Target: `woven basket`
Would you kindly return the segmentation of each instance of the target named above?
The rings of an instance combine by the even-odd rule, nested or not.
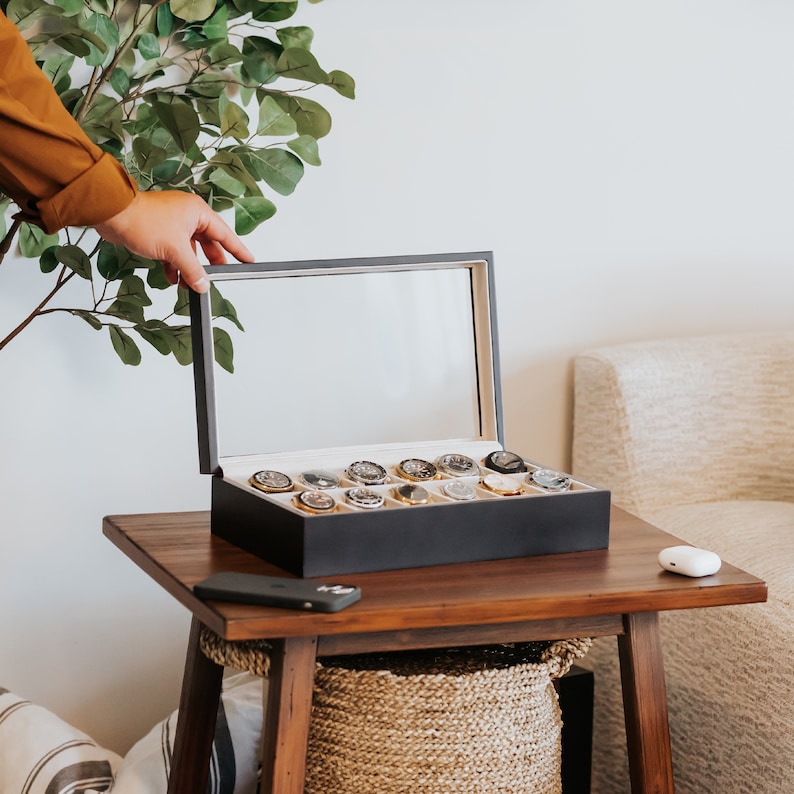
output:
[[[307,759],[305,794],[561,794],[561,716],[553,681],[568,672],[575,659],[585,655],[593,643],[589,638],[563,641],[328,658],[317,663]],[[205,628],[200,635],[201,651],[216,663],[249,671],[264,678],[269,675],[271,645],[266,640],[227,642]]]
[[[454,650],[433,654],[413,653],[331,659],[317,667],[307,763],[305,794],[561,794],[561,714],[552,681],[566,673],[575,659],[586,654],[591,640],[571,640],[562,642]]]

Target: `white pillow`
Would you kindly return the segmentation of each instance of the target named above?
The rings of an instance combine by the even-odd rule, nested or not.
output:
[[[262,704],[263,679],[245,673],[225,678],[216,727],[216,733],[211,762],[208,794],[256,794],[263,713]],[[157,725],[131,748],[119,768],[112,794],[166,794],[176,728],[177,712],[173,712],[170,717]]]
[[[113,752],[100,747],[88,736],[65,722],[51,712],[4,689],[0,689],[0,791],[4,794],[71,794],[78,792],[85,794],[111,791],[114,774],[121,762],[121,758]]]

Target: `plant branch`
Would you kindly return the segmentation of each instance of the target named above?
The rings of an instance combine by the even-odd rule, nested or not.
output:
[[[11,227],[0,244],[0,263],[1,265],[6,255],[10,249],[14,238],[22,223],[22,219],[15,218],[12,223]]]
[[[147,19],[152,12],[169,0],[157,0],[136,22],[131,33],[119,47],[109,65],[97,77],[98,67],[94,69],[83,101],[75,117],[78,123],[82,122],[91,106],[95,97],[102,86],[108,79],[127,52],[132,47],[137,35],[145,26]]]
[[[2,340],[0,342],[0,351],[11,341],[23,331],[35,318],[43,313],[44,308],[51,299],[76,275],[75,271],[66,272],[68,268],[64,267],[60,272],[55,286],[25,319]]]

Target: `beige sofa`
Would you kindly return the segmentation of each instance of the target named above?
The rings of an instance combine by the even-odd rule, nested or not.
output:
[[[613,502],[696,546],[706,548],[769,582],[769,601],[764,604],[664,613],[661,620],[677,794],[781,794],[794,791],[794,527],[794,331],[785,333],[717,336],[635,343],[585,352],[575,360],[575,408],[572,470],[578,477],[612,489]],[[587,660],[596,675],[593,790],[595,794],[629,792],[615,638],[598,641]]]

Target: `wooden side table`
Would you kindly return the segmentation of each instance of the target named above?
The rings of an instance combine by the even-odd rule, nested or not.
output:
[[[262,790],[263,794],[303,794],[315,657],[368,652],[578,637],[618,635],[632,790],[635,794],[671,794],[674,790],[665,685],[658,618],[659,611],[766,601],[766,583],[726,562],[717,575],[695,580],[662,571],[655,560],[660,549],[682,541],[618,509],[613,509],[610,548],[606,550],[342,576],[362,588],[362,601],[336,614],[323,614],[199,600],[192,593],[193,584],[223,569],[283,576],[284,572],[209,533],[209,513],[164,513],[106,517],[103,526],[104,534],[142,569],[193,613],[168,794],[194,794],[205,789],[223,668],[206,658],[198,647],[202,624],[226,640],[266,638],[274,643],[265,723]]]

